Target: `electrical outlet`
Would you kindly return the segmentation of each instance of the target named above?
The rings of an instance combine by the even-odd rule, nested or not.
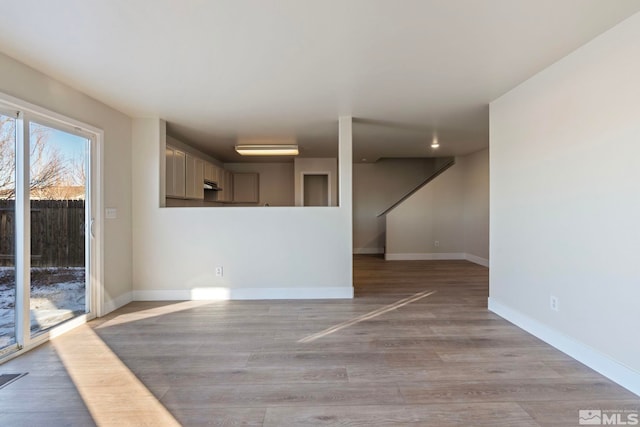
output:
[[[220,266],[215,268],[215,275],[218,277],[223,277],[223,267]]]
[[[105,211],[105,218],[108,219],[116,219],[117,217],[117,208],[106,208]]]
[[[559,301],[557,297],[552,295],[550,297],[550,308],[554,311],[559,311]]]
[[[439,247],[439,241],[437,240],[434,241],[434,246],[437,247]]]

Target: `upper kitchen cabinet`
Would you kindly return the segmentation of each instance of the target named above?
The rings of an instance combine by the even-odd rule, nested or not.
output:
[[[233,173],[233,203],[259,203],[259,173]]]
[[[216,180],[215,181],[221,188],[226,178],[225,177],[225,169],[216,166],[215,169],[215,176]]]
[[[204,160],[187,153],[186,155],[185,194],[185,198],[189,199],[204,200]]]
[[[228,163],[223,168],[218,160],[189,146],[176,138],[167,135],[166,148],[166,166],[165,170],[166,194],[165,207],[202,207],[257,206],[263,205],[282,206],[294,206],[295,164],[287,163],[236,163]],[[313,170],[318,169],[317,164],[313,163]]]
[[[220,173],[221,169],[217,166],[210,162],[204,161],[204,180],[208,182],[214,182],[220,186]]]
[[[184,152],[168,145],[166,147],[166,171],[165,175],[166,181],[166,197],[173,198],[185,198],[185,193],[186,189],[185,184],[185,176],[186,156]]]
[[[217,166],[209,162],[205,161],[204,164],[204,181],[218,183],[217,178]]]
[[[220,168],[219,171],[218,182],[218,186],[222,189],[217,192],[217,201],[227,203],[233,201],[233,189],[234,185],[233,174],[229,171]]]

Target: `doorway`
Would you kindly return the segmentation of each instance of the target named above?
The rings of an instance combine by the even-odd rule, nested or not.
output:
[[[329,179],[328,174],[303,174],[303,206],[329,206]]]

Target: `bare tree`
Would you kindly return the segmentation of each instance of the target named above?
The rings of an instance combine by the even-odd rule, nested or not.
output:
[[[30,187],[32,198],[49,199],[55,198],[55,194],[50,191],[56,187],[65,185],[63,181],[68,168],[68,166],[60,154],[58,147],[47,144],[49,133],[47,129],[41,126],[37,126],[31,129],[30,136]]]
[[[86,186],[86,163],[85,158],[83,155],[82,157],[71,159],[70,164],[70,179],[72,184],[76,186]]]
[[[48,199],[56,198],[57,188],[70,185],[65,180],[70,163],[61,156],[58,147],[47,143],[49,134],[48,129],[42,126],[36,126],[31,129],[30,136],[30,190],[33,198]],[[16,122],[13,118],[0,115],[0,199],[15,199],[16,160],[15,153],[16,147],[15,130]]]
[[[15,197],[15,119],[0,114],[0,199],[11,199]]]

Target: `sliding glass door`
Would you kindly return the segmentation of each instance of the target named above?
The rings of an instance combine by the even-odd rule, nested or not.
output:
[[[31,112],[0,110],[0,357],[22,347],[35,344],[48,337],[53,328],[78,317],[95,314],[91,286],[92,248],[96,245],[92,233],[92,164],[96,163],[92,153],[96,138],[88,132]]]

